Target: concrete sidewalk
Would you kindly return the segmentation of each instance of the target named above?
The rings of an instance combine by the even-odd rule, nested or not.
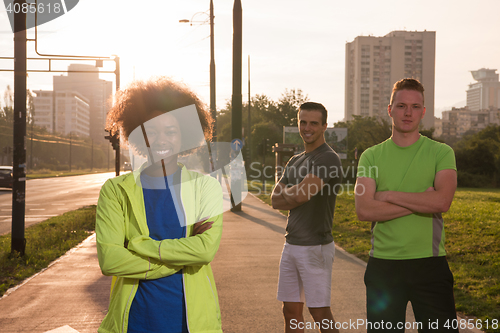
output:
[[[219,295],[222,317],[223,329],[225,333],[244,333],[251,332],[264,333],[283,332],[284,323],[281,308],[281,302],[276,300],[279,261],[284,241],[286,218],[250,194],[243,203],[243,211],[239,213],[225,212],[222,240],[220,248],[212,264]],[[0,299],[0,333],[18,332],[43,333],[95,332],[107,310],[110,283],[111,279],[102,275],[98,266],[94,235],[51,265],[50,267],[27,281]],[[353,326],[357,321],[366,319],[365,304],[365,290],[363,280],[365,263],[337,248],[332,280],[332,308],[335,319],[345,327],[342,332],[366,332],[365,328]],[[306,322],[313,322],[306,309],[305,314]],[[413,322],[413,317],[410,310],[407,322]],[[319,332],[319,330],[306,330],[306,332]]]
[[[111,278],[103,276],[98,265],[95,238],[94,234],[78,246],[53,263],[45,270],[24,282],[14,290],[10,290],[0,300],[0,333],[23,332],[45,332],[57,329],[57,333],[81,332],[96,332],[107,310]]]

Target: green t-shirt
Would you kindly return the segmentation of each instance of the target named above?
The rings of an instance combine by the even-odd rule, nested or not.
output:
[[[455,157],[452,148],[445,144],[434,141],[424,136],[420,137],[415,143],[407,147],[400,147],[389,139],[364,151],[359,160],[357,177],[370,177],[376,181],[376,191],[424,192],[428,188],[434,185],[435,176],[438,171],[449,169],[456,170]],[[431,214],[414,213],[406,216],[386,221],[373,222],[372,227],[372,248],[369,255],[376,258],[400,260],[433,257],[446,255],[444,244],[445,239],[443,218],[440,213]]]

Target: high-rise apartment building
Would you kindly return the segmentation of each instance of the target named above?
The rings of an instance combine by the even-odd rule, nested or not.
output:
[[[104,131],[106,116],[112,102],[112,82],[99,79],[99,73],[81,73],[88,71],[95,71],[96,67],[92,65],[82,64],[71,64],[68,68],[69,72],[67,76],[54,76],[53,81],[53,87],[56,92],[63,90],[69,90],[78,92],[89,100],[90,114],[90,137],[95,141],[103,141],[106,133]]]
[[[486,110],[492,108],[500,108],[500,87],[499,74],[495,73],[497,69],[488,69],[482,68],[475,71],[471,71],[473,77],[477,82],[469,84],[469,88],[467,91],[467,98],[466,102],[469,110],[474,111]]]
[[[435,41],[436,35],[434,31],[394,31],[382,37],[366,36],[359,36],[352,42],[346,44],[345,97],[345,120],[351,120],[353,115],[382,117],[388,119],[387,108],[394,83],[404,78],[415,78],[424,84],[426,113],[422,122],[424,128],[431,128],[434,124],[435,61]]]
[[[84,136],[88,137],[90,132],[89,105],[89,100],[77,92],[73,91],[60,91],[56,92],[56,98],[54,99],[53,91],[46,91],[38,90],[33,92],[37,95],[33,100],[35,109],[34,118],[34,124],[46,128],[50,131],[66,134],[72,133],[80,136]],[[56,106],[54,115],[54,101]]]

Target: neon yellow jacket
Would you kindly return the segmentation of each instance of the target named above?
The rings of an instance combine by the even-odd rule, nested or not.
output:
[[[167,239],[159,242],[149,237],[142,188],[139,183],[140,179],[138,171],[108,180],[102,187],[97,207],[96,226],[96,236],[99,264],[104,275],[113,276],[109,309],[98,331],[102,333],[127,333],[129,310],[141,279],[151,280],[171,275],[182,269],[188,328],[190,333],[222,333],[220,311],[215,283],[210,265],[219,247],[222,231],[222,190],[218,180],[188,170],[181,164],[181,199],[187,223],[186,234],[191,236],[193,223],[204,217],[210,217],[209,221],[214,221],[213,227],[202,234],[179,239]]]

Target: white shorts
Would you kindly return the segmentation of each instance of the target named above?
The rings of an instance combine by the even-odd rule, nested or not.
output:
[[[331,288],[332,268],[335,251],[335,245],[333,241],[329,244],[312,246],[302,246],[285,243],[281,257],[277,297],[278,300],[284,302],[306,302],[306,306],[311,308],[324,307],[329,307],[331,299]]]

